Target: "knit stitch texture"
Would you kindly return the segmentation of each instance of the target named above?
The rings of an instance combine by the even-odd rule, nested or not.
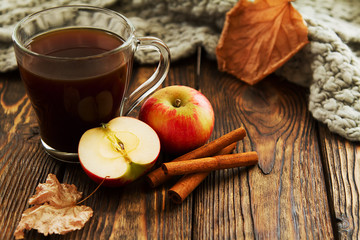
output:
[[[360,0],[298,0],[291,3],[303,16],[309,31],[308,35],[310,43],[306,46],[276,72],[290,81],[303,86],[309,87],[309,109],[314,118],[326,124],[331,131],[353,141],[360,141],[360,6]],[[198,46],[203,47],[209,57],[215,59],[215,51],[224,22],[226,13],[236,4],[236,0],[133,0],[102,0],[77,0],[73,1],[67,0],[0,0],[0,73],[16,69],[16,64],[11,41],[11,34],[16,23],[25,16],[36,11],[56,6],[74,4],[83,4],[110,8],[124,14],[131,20],[137,30],[136,34],[140,36],[151,35],[161,38],[170,47],[172,62],[195,53]],[[158,61],[158,53],[138,51],[135,57],[141,63],[153,63]]]

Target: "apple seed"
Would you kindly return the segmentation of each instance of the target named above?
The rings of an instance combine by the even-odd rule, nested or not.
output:
[[[123,142],[116,136],[115,132],[111,130],[108,126],[108,124],[102,124],[102,128],[103,128],[106,135],[108,139],[109,140],[116,151],[121,153],[126,161],[130,163],[132,162],[125,149],[125,146]]]

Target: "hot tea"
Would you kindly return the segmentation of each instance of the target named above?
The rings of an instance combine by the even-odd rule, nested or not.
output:
[[[135,28],[128,18],[117,12],[102,8],[82,5],[74,6],[68,5],[46,9],[29,15],[16,24],[12,37],[17,63],[29,98],[38,118],[42,144],[49,155],[57,159],[68,162],[79,162],[78,155],[78,144],[83,133],[90,128],[97,127],[120,115],[127,115],[144,99],[160,86],[166,77],[170,66],[170,51],[162,40],[152,36],[135,37]],[[153,73],[146,81],[141,82],[137,79],[131,79],[131,74],[134,56],[139,51],[156,51],[159,55],[158,64]],[[129,84],[136,88],[127,89]]]
[[[119,37],[111,33],[102,30],[87,28],[70,28],[51,31],[34,38],[25,45],[30,51],[47,56],[36,55],[25,57],[18,63],[21,75],[36,113],[40,127],[42,140],[51,147],[64,152],[77,152],[78,143],[81,136],[87,129],[99,126],[102,122],[107,122],[119,114],[120,104],[123,99],[130,72],[132,59],[126,58],[123,51],[116,51],[112,54],[107,53],[122,45],[124,41]],[[57,58],[56,65],[51,57]]]

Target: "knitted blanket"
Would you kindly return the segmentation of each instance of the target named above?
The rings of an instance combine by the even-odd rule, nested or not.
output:
[[[310,43],[306,46],[276,72],[290,81],[303,86],[309,87],[309,110],[314,118],[327,125],[331,131],[353,141],[360,141],[360,0],[297,0],[292,3],[297,10],[301,13],[308,27],[308,35]],[[215,50],[225,19],[225,15],[235,4],[236,0],[137,0],[133,1],[127,0],[74,0],[30,0],[26,1],[18,0],[0,0],[0,72],[14,70],[16,66],[11,40],[12,31],[16,22],[32,12],[55,6],[73,4],[84,4],[110,8],[122,13],[132,21],[136,28],[139,36],[150,35],[158,37],[165,41],[171,50],[172,62],[195,53],[198,46],[202,46],[209,57],[215,59]],[[152,63],[157,61],[158,53],[142,51],[135,56],[140,63]]]

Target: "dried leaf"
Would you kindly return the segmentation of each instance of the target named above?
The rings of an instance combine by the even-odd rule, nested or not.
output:
[[[76,205],[78,200],[82,197],[82,193],[77,191],[76,185],[64,184],[60,184],[55,175],[49,174],[45,183],[39,185],[36,189],[35,195],[29,199],[29,204],[34,204],[34,206],[24,211],[19,224],[16,229],[14,235],[16,239],[24,239],[24,230],[37,229],[39,233],[43,233],[46,237],[49,234],[65,234],[71,231],[81,229],[93,214],[93,210],[89,207],[82,205]]]
[[[39,233],[43,233],[46,237],[49,234],[65,234],[72,231],[81,229],[88,220],[89,220],[93,213],[93,210],[89,207],[83,205],[79,206],[75,205],[60,208],[46,204],[34,206],[24,211],[20,222],[14,234],[15,238],[20,239],[24,238],[24,230],[37,229]]]
[[[30,198],[28,203],[31,205],[37,205],[45,203],[48,203],[53,206],[60,207],[70,206],[75,204],[82,197],[82,193],[77,191],[76,185],[64,184],[60,184],[60,183],[54,174],[49,174],[47,178],[45,183],[38,185],[35,195]]]
[[[241,0],[227,13],[224,27],[216,51],[219,71],[225,71],[250,84],[255,84],[280,67],[304,46],[308,43],[307,32],[307,28],[299,12],[295,10],[289,0]]]

